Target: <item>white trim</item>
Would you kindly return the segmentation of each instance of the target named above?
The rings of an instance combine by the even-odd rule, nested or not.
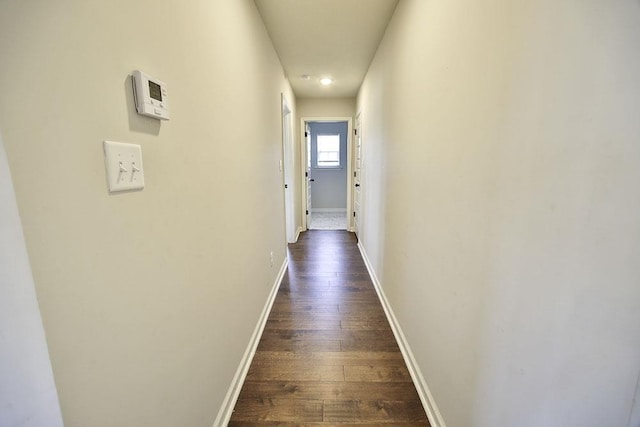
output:
[[[302,220],[301,222],[303,230],[308,230],[308,213],[306,212],[308,209],[308,201],[307,194],[308,186],[306,173],[307,169],[306,155],[307,145],[305,134],[307,131],[307,124],[302,118],[301,123],[301,136],[300,152],[301,156],[300,161],[301,173],[299,178],[301,179],[301,202],[300,209],[301,207]]]
[[[304,230],[301,226],[299,227],[298,227],[296,232],[295,239],[294,243],[298,241],[298,240],[300,233],[304,231]]]
[[[344,213],[346,216],[347,210],[348,209],[344,208],[312,208],[311,210],[312,214],[313,212],[320,213]]]
[[[214,422],[213,427],[222,427],[227,425],[231,417],[240,392],[252,361],[267,321],[270,312],[288,265],[288,257],[285,258],[262,312],[255,329],[231,383],[222,405]]]
[[[388,301],[362,244],[358,242],[358,247],[362,256],[374,286],[401,351],[426,413],[432,427],[446,427],[444,420],[429,389],[396,317]]]

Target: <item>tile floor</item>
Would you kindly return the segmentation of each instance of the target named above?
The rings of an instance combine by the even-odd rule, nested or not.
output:
[[[346,210],[342,212],[311,212],[309,219],[309,224],[307,228],[317,230],[347,230],[347,215]]]

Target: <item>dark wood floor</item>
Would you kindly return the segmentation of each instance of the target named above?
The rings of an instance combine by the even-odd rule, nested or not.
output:
[[[345,231],[309,231],[302,234],[298,242],[289,246],[290,262],[230,422],[230,426],[341,425],[429,425],[427,418],[357,247],[356,236]]]

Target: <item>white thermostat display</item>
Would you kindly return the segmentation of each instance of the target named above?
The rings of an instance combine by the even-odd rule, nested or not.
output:
[[[138,70],[132,72],[133,90],[136,109],[139,114],[163,120],[168,120],[170,119],[166,84]]]

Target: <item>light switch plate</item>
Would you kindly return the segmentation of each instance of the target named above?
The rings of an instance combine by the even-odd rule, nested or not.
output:
[[[132,144],[109,141],[104,141],[105,166],[106,170],[108,187],[110,192],[115,192],[136,190],[140,190],[144,188],[144,172],[142,158],[141,146],[136,144]]]

